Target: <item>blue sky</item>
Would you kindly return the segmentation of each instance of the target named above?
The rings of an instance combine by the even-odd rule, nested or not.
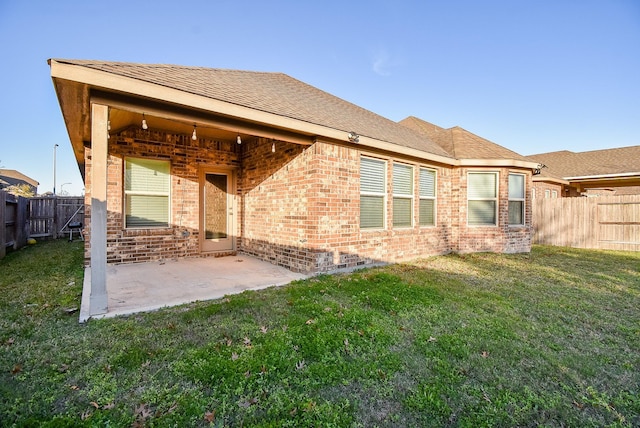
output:
[[[396,121],[412,115],[444,127],[459,126],[524,155],[564,149],[582,151],[640,144],[640,0],[562,0],[408,1],[400,0],[246,1],[240,0],[180,1],[44,1],[0,0],[0,74],[3,84],[0,118],[3,131],[0,138],[0,166],[23,172],[40,182],[40,193],[53,188],[53,146],[57,143],[57,189],[79,195],[83,188],[50,77],[47,58],[64,58],[176,64],[284,73]]]

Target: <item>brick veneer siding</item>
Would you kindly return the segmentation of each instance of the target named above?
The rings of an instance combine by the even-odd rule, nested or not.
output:
[[[131,263],[196,256],[200,255],[199,232],[199,170],[201,166],[214,166],[239,167],[239,150],[234,143],[200,138],[195,142],[187,135],[151,130],[145,131],[135,126],[110,137],[108,146],[107,221],[107,263]],[[169,228],[138,229],[126,229],[124,225],[123,204],[124,199],[123,188],[124,162],[126,157],[146,158],[170,161],[171,179]],[[87,235],[90,235],[91,165],[91,148],[85,148],[85,202],[87,206]],[[89,238],[85,242],[87,258],[90,248],[90,242]]]
[[[532,231],[531,223],[532,217],[531,191],[532,185],[532,176],[527,170],[513,170],[506,168],[459,168],[457,172],[459,181],[459,206],[457,223],[458,227],[458,245],[454,250],[461,253],[480,252],[499,252],[510,253],[529,252],[531,247]],[[498,172],[498,224],[494,226],[471,226],[467,224],[468,205],[467,200],[467,173],[472,171]],[[525,174],[525,224],[521,226],[508,225],[508,178],[510,173]]]
[[[242,170],[239,185],[241,189],[242,207],[240,231],[241,241],[240,249],[244,252],[299,272],[314,272],[315,257],[308,243],[313,235],[315,226],[311,220],[308,208],[308,200],[314,178],[309,171],[309,161],[312,156],[312,148],[280,141],[257,138],[243,144]],[[271,148],[275,143],[275,153]]]
[[[545,191],[549,189],[550,197],[551,199],[552,191],[557,191],[557,198],[564,197],[575,197],[582,196],[580,192],[578,192],[576,188],[571,186],[563,186],[565,185],[550,182],[538,181],[533,182],[533,187],[535,190],[535,199],[545,199]]]
[[[451,215],[449,169],[436,167],[438,178],[437,226],[433,227],[420,227],[416,216],[413,228],[392,229],[392,206],[388,198],[385,230],[366,231],[359,228],[360,193],[359,180],[360,150],[319,141],[307,148],[280,142],[275,153],[271,153],[271,144],[258,139],[252,146],[248,145],[242,159],[244,209],[241,250],[300,272],[322,272],[383,262],[393,262],[449,252],[451,248],[451,235],[448,223]],[[392,158],[382,157],[387,163],[387,175],[388,191],[391,192]],[[415,188],[418,189],[418,167],[427,165],[408,162],[414,166]],[[414,198],[414,212],[417,217],[419,199]]]
[[[245,139],[241,145],[230,142],[201,139],[194,142],[189,136],[160,131],[144,131],[138,128],[131,128],[109,138],[107,200],[107,263],[127,263],[200,256],[199,225],[199,175],[201,167],[227,167],[236,170],[237,250],[299,272],[315,273],[385,262],[396,262],[451,252],[512,252],[529,251],[531,244],[531,175],[526,171],[515,171],[527,175],[526,226],[514,227],[507,225],[508,168],[499,169],[500,212],[499,225],[492,227],[467,227],[466,169],[426,163],[363,151],[357,146],[343,146],[321,141],[308,146],[259,138]],[[123,213],[123,178],[124,160],[127,156],[169,160],[171,164],[171,200],[170,227],[157,229],[125,229]],[[386,225],[382,230],[361,230],[359,224],[360,202],[359,161],[363,155],[385,160],[387,167]],[[393,162],[399,162],[414,166],[414,191],[413,227],[393,228]],[[436,226],[419,227],[419,167],[436,170]],[[91,150],[87,147],[85,179],[88,226],[90,217],[91,178]],[[88,258],[90,242],[88,238],[85,242]]]

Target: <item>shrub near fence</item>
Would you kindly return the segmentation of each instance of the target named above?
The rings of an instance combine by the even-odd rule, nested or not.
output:
[[[533,199],[533,209],[534,243],[551,245],[593,249],[604,249],[634,251],[640,251],[640,195],[615,196],[580,198]]]

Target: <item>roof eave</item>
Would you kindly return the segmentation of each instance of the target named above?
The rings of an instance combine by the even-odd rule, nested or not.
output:
[[[640,172],[631,172],[629,173],[607,174],[594,175],[586,176],[564,177],[564,179],[571,181],[593,180],[604,179],[626,179],[636,177],[640,177]]]
[[[534,175],[533,177],[533,181],[536,182],[550,182],[559,184],[568,185],[570,184],[570,182],[564,179],[560,178],[545,176],[539,175]]]
[[[515,159],[459,159],[458,166],[471,166],[494,167],[508,167],[530,169],[536,169],[539,167],[539,163]]]
[[[293,131],[312,136],[321,137],[348,142],[348,131],[336,129],[235,104],[139,80],[81,66],[69,64],[52,59],[49,61],[51,68],[51,75],[54,80],[61,79],[80,83],[93,88],[121,93],[134,94],[139,97],[147,98],[173,104],[178,104],[212,113]],[[361,136],[358,145],[405,154],[445,164],[454,165],[458,162],[454,159],[416,149],[404,147],[387,141]]]

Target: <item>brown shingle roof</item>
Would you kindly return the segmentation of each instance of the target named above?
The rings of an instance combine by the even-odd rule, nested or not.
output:
[[[474,134],[458,126],[446,129],[430,123],[416,117],[410,116],[399,122],[401,124],[424,134],[433,140],[454,157],[458,159],[510,159],[526,161],[531,161],[523,156],[506,148]]]
[[[542,170],[542,176],[562,177],[564,178],[573,177],[596,176],[635,173],[640,172],[640,145],[636,146],[582,152],[560,151],[531,155],[526,157],[533,161],[545,164],[547,167]]]
[[[34,187],[38,187],[39,182],[31,178],[16,170],[10,169],[0,169],[0,178],[2,178],[4,182],[10,185],[14,185],[24,183],[26,183]]]
[[[347,132],[354,131],[360,135],[446,157],[451,157],[445,150],[424,136],[381,116],[332,95],[282,73],[244,71],[161,64],[146,64],[81,60],[56,59],[57,62],[83,67],[154,84],[237,105]]]

